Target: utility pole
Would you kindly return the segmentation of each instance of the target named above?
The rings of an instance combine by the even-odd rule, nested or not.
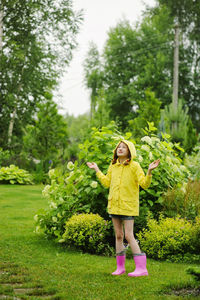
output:
[[[0,52],[2,50],[3,46],[3,10],[1,6],[0,7]]]
[[[173,78],[173,93],[172,100],[174,111],[177,112],[178,108],[178,94],[179,76],[179,27],[178,22],[175,26],[175,30],[174,47],[174,61]],[[177,129],[177,124],[178,123],[174,122],[173,127],[173,129]]]

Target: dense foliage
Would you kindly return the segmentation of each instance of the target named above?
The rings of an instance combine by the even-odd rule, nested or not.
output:
[[[0,182],[2,183],[19,184],[32,184],[32,176],[26,171],[22,169],[20,169],[16,166],[15,165],[11,165],[8,167],[4,167],[0,168]]]
[[[62,115],[59,114],[57,106],[52,100],[47,103],[38,105],[38,111],[34,121],[29,125],[27,125],[24,131],[23,142],[24,150],[28,155],[29,159],[36,159],[43,162],[43,168],[46,173],[48,170],[50,160],[54,162],[58,159],[62,159],[64,150],[67,146],[68,136],[67,129],[67,125]]]
[[[63,239],[60,240],[60,242],[64,243],[68,246],[74,246],[84,251],[91,253],[101,254],[105,254],[109,255],[113,252],[110,246],[114,239],[112,237],[112,241],[110,241],[111,236],[110,232],[112,232],[111,227],[111,221],[106,221],[101,217],[97,214],[80,214],[72,216],[66,223],[65,226],[65,231],[63,235]]]
[[[190,219],[188,220],[193,220],[198,216],[200,215],[200,180],[190,180],[181,187],[176,187],[167,190],[163,197],[163,204],[162,202],[163,210],[163,214],[166,216],[171,217],[175,217],[179,215],[183,218]]]
[[[61,170],[57,169],[53,169],[49,171],[49,175],[51,182],[44,189],[43,194],[49,199],[50,205],[45,211],[38,212],[37,218],[37,230],[45,232],[48,236],[52,236],[58,240],[63,236],[65,223],[73,214],[80,213],[97,213],[105,219],[109,219],[106,211],[108,190],[102,187],[96,178],[95,172],[88,168],[86,164],[87,161],[95,161],[104,174],[106,173],[113,155],[113,150],[118,142],[124,138],[131,140],[131,134],[129,131],[123,136],[117,131],[115,123],[112,122],[108,127],[103,127],[100,131],[96,128],[93,128],[90,137],[82,144],[79,145],[80,149],[79,160],[74,163],[69,162],[66,169]],[[177,155],[176,149],[179,145],[174,145],[169,141],[167,136],[163,136],[162,142],[158,137],[152,136],[145,136],[142,140],[142,145],[136,144],[137,154],[137,159],[146,173],[149,163],[154,160],[160,158],[161,162],[159,167],[153,174],[153,178],[152,183],[149,189],[140,191],[140,196],[141,212],[145,216],[150,209],[156,216],[162,208],[162,196],[165,190],[171,186],[180,186],[187,178],[189,174],[186,168],[181,164],[181,160]],[[149,128],[145,128],[148,131],[154,130],[153,124],[149,124]],[[141,227],[145,227],[145,217],[142,221]],[[54,222],[55,218],[60,221]]]
[[[82,18],[80,12],[74,12],[72,8],[72,0],[50,0],[26,1],[22,0],[14,1],[2,0],[0,4],[0,10],[3,16],[0,24],[3,34],[3,42],[0,51],[0,63],[1,67],[0,86],[0,99],[1,103],[0,110],[0,128],[1,134],[0,141],[0,145],[5,148],[10,147],[20,150],[19,138],[23,135],[22,128],[29,124],[36,109],[37,104],[48,100],[58,83],[59,78],[70,61],[72,57],[72,51],[76,45],[75,38]]]
[[[199,169],[200,163],[200,144],[198,143],[194,148],[192,153],[190,154],[192,155],[186,155],[184,161],[184,163],[189,170],[191,174],[191,176],[193,180],[198,179],[200,179],[200,167]]]
[[[147,225],[149,227],[138,234],[138,238],[143,251],[145,251],[149,257],[156,259],[167,259],[173,261],[178,261],[183,260],[192,262],[193,261],[199,261],[200,259],[199,252],[200,242],[199,238],[200,234],[200,217],[196,218],[195,223],[193,224],[186,220],[179,217],[173,218],[163,218],[161,215],[159,221],[149,218]]]

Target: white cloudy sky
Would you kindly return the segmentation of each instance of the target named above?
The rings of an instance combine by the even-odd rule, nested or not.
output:
[[[84,20],[81,26],[80,31],[77,37],[78,47],[73,53],[73,59],[61,81],[60,87],[58,92],[61,97],[56,97],[56,101],[62,109],[58,111],[63,114],[67,113],[71,115],[77,116],[86,112],[89,111],[90,104],[89,99],[89,91],[84,87],[83,78],[83,67],[82,67],[84,59],[88,50],[89,42],[93,41],[97,46],[100,52],[101,52],[107,38],[107,33],[110,27],[114,27],[118,21],[125,17],[127,19],[133,24],[141,19],[141,14],[145,7],[145,4],[152,6],[155,4],[155,0],[73,0],[73,5],[75,10],[84,9]]]

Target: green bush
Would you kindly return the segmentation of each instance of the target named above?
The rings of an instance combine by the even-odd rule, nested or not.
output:
[[[163,199],[163,214],[169,217],[175,217],[176,215],[180,215],[181,217],[193,220],[199,215],[200,215],[200,180],[197,180],[193,181],[189,180],[187,184],[185,184],[180,188],[176,187],[172,189],[170,189],[164,194]]]
[[[97,214],[78,214],[80,215],[75,215],[70,218],[66,223],[65,228],[65,232],[63,235],[63,240],[60,241],[65,243],[69,246],[74,246],[86,252],[100,254],[107,254],[105,255],[111,254],[115,251],[110,247],[110,236],[111,222],[105,220]]]
[[[74,163],[70,162],[62,169],[53,169],[49,171],[50,184],[45,187],[43,195],[49,199],[50,205],[45,211],[40,211],[36,217],[37,232],[43,231],[48,235],[60,240],[64,231],[64,223],[73,215],[79,213],[91,213],[98,214],[105,219],[109,218],[106,210],[108,194],[108,190],[101,186],[97,179],[94,171],[88,168],[86,161],[96,162],[103,173],[106,173],[113,156],[113,150],[118,142],[123,139],[134,141],[131,137],[132,133],[128,132],[122,136],[117,130],[115,123],[111,122],[107,127],[102,127],[101,130],[96,128],[92,128],[90,136],[84,143],[79,145],[80,151],[78,160]],[[168,188],[177,185],[181,186],[183,181],[185,181],[189,175],[188,169],[181,164],[181,160],[177,155],[176,149],[180,146],[172,144],[168,139],[168,136],[164,135],[162,142],[158,137],[152,136],[145,136],[142,140],[142,145],[135,144],[138,156],[137,160],[141,165],[146,174],[150,162],[159,158],[162,159],[158,169],[153,171],[153,176],[152,183],[149,189],[140,191],[140,196],[141,218],[139,220],[139,229],[144,228],[147,213],[150,210],[155,214],[162,210],[162,195]],[[145,130],[151,134],[154,128],[149,122],[149,128]]]
[[[1,147],[0,150],[0,166],[2,166],[5,160],[6,162],[10,157],[10,152],[7,150],[3,150]]]
[[[186,269],[186,272],[191,275],[192,275],[195,280],[195,281],[199,283],[200,281],[200,268],[198,268],[190,267]]]
[[[177,152],[184,151],[177,143],[171,143],[169,134],[163,134],[161,139],[153,134],[155,128],[152,123],[148,123],[149,128],[145,128],[146,134],[148,134],[141,139],[142,143],[140,145],[136,145],[137,153],[137,159],[140,164],[145,172],[147,171],[149,163],[157,159],[160,159],[160,163],[159,167],[152,172],[153,174],[152,182],[150,186],[147,190],[141,190],[140,195],[140,206],[147,205],[156,216],[162,209],[163,199],[163,195],[168,188],[172,188],[176,186],[181,187],[184,181],[185,183],[191,174],[186,167],[182,163],[182,159],[179,157]]]
[[[185,158],[184,163],[185,165],[189,170],[191,174],[191,179],[195,180],[196,179],[200,179],[200,167],[199,169],[200,163],[200,142],[194,149],[191,155],[186,155]]]
[[[188,257],[192,261],[196,260],[200,261],[199,251],[200,241],[199,243],[200,227],[200,218],[196,218],[195,225],[188,221],[179,217],[173,218],[166,218],[166,219],[161,216],[159,221],[149,218],[147,224],[148,228],[140,232],[137,236],[140,242],[142,250],[147,253],[148,256],[157,259],[166,259],[176,261],[188,260]]]
[[[15,165],[11,165],[8,167],[2,167],[0,170],[0,182],[2,183],[19,184],[32,184],[32,178],[30,174],[26,171],[22,169],[20,169],[16,166]]]

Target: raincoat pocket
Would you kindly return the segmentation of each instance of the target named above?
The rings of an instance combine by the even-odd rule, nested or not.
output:
[[[120,205],[120,206],[124,211],[131,212],[135,207],[133,200],[127,200],[129,199],[123,200],[123,199],[119,202],[121,202]]]

